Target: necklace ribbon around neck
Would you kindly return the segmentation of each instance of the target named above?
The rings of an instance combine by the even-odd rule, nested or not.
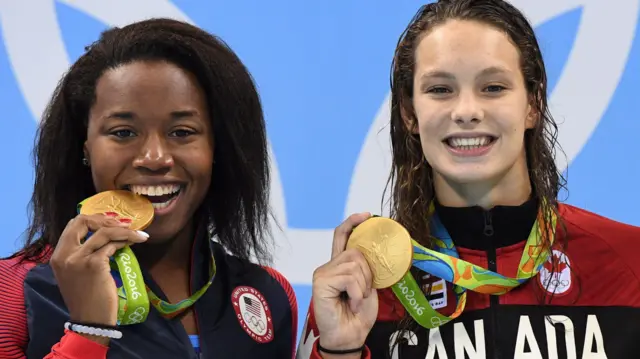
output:
[[[117,289],[118,297],[118,306],[117,325],[121,326],[141,323],[145,321],[149,313],[150,303],[164,318],[171,319],[181,314],[195,303],[207,290],[213,282],[216,272],[215,260],[212,249],[210,248],[211,257],[210,262],[209,279],[205,285],[189,297],[177,303],[173,304],[163,300],[157,295],[145,284],[143,274],[137,259],[128,245],[117,251],[114,256],[110,258],[110,265]],[[89,232],[84,240],[88,240],[93,233]],[[78,205],[78,214],[84,202],[84,201]],[[209,237],[207,242],[211,247],[211,241]]]
[[[553,246],[555,237],[556,215],[551,210],[549,215],[551,228],[546,229],[542,227],[544,213],[541,209],[526,242],[515,278],[508,277],[460,259],[451,237],[435,212],[432,203],[431,210],[431,232],[435,250],[426,248],[412,239],[413,251],[412,265],[429,274],[453,284],[453,292],[456,298],[456,309],[450,316],[439,314],[432,306],[409,270],[401,280],[392,286],[392,290],[403,306],[415,321],[424,328],[432,329],[441,326],[458,317],[465,309],[467,290],[490,295],[502,295],[517,287],[531,278],[536,276],[548,258],[549,252],[544,250]]]
[[[211,255],[211,266],[209,270],[209,279],[207,283],[189,297],[177,303],[173,304],[162,299],[151,290],[144,282],[142,272],[138,263],[132,250],[127,246],[118,251],[110,261],[113,276],[117,283],[122,283],[117,287],[118,293],[118,325],[129,325],[141,323],[146,320],[149,310],[149,303],[166,319],[171,319],[179,315],[192,306],[207,290],[213,282],[216,272],[216,266],[213,252]]]

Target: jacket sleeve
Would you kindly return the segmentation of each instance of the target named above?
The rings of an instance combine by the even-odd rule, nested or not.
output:
[[[26,309],[24,305],[24,299],[23,282],[29,270],[34,265],[21,263],[16,259],[0,260],[0,306],[2,310],[0,316],[0,359],[26,359],[26,348],[28,341],[28,333]],[[106,359],[108,347],[104,346],[72,332],[67,331],[58,343],[53,346],[51,352],[43,359]]]
[[[301,336],[297,352],[296,359],[323,359],[323,358],[318,350],[317,346],[319,342],[319,333],[316,324],[313,312],[313,305],[312,302],[309,306],[307,317]],[[369,350],[366,346],[362,354],[362,359],[371,359],[371,355]]]
[[[298,310],[297,299],[294,291],[291,285],[285,277],[280,273],[276,270],[270,267],[263,267],[268,273],[272,277],[278,282],[283,289],[288,299],[291,312],[291,357],[295,359],[295,354],[297,338],[298,320]]]
[[[107,355],[108,347],[99,344],[73,332],[69,331],[65,331],[65,335],[61,338],[60,342],[56,343],[52,348],[52,351],[43,359],[106,359]]]

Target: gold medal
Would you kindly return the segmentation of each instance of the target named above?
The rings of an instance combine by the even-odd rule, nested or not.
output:
[[[135,230],[142,230],[149,226],[153,220],[154,216],[154,209],[151,203],[146,197],[124,190],[113,190],[99,193],[81,202],[80,213],[85,215],[102,214],[109,215],[122,222],[127,223],[131,223],[130,229]]]
[[[411,267],[413,255],[413,247],[409,233],[402,225],[392,219],[381,217],[373,217],[360,224],[352,231],[347,244],[347,248],[355,248],[362,252],[368,263],[373,276],[373,288],[377,289],[390,287],[401,280]]]

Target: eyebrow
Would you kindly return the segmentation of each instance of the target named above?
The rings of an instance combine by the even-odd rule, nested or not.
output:
[[[477,77],[500,74],[510,73],[511,71],[503,67],[497,66],[492,66],[487,68],[480,72],[480,73]]]
[[[178,111],[172,111],[170,116],[174,119],[180,119],[185,118],[194,117],[198,116],[198,111],[194,110],[182,110]]]
[[[116,119],[131,120],[135,117],[133,113],[134,112],[122,111],[118,111],[110,113],[106,116],[105,117],[109,119]]]
[[[421,76],[421,80],[425,80],[429,78],[437,78],[451,80],[455,80],[455,75],[449,72],[440,70],[430,71],[425,73]],[[502,67],[496,66],[493,66],[486,68],[479,73],[476,77],[477,78],[490,75],[509,73],[510,71]]]
[[[170,115],[173,120],[176,120],[198,116],[198,111],[194,110],[180,110],[176,111],[171,111]],[[106,118],[110,119],[133,120],[136,116],[134,112],[128,111],[116,111],[107,115]]]

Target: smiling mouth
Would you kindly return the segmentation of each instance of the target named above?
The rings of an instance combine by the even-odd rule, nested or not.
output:
[[[449,137],[443,141],[446,145],[453,149],[461,151],[471,151],[491,146],[495,142],[497,138],[492,136],[479,136],[477,137]]]
[[[146,197],[151,202],[154,209],[163,209],[169,206],[177,198],[184,188],[184,186],[175,184],[170,184],[166,185],[131,185],[125,186],[125,189],[142,196]]]

